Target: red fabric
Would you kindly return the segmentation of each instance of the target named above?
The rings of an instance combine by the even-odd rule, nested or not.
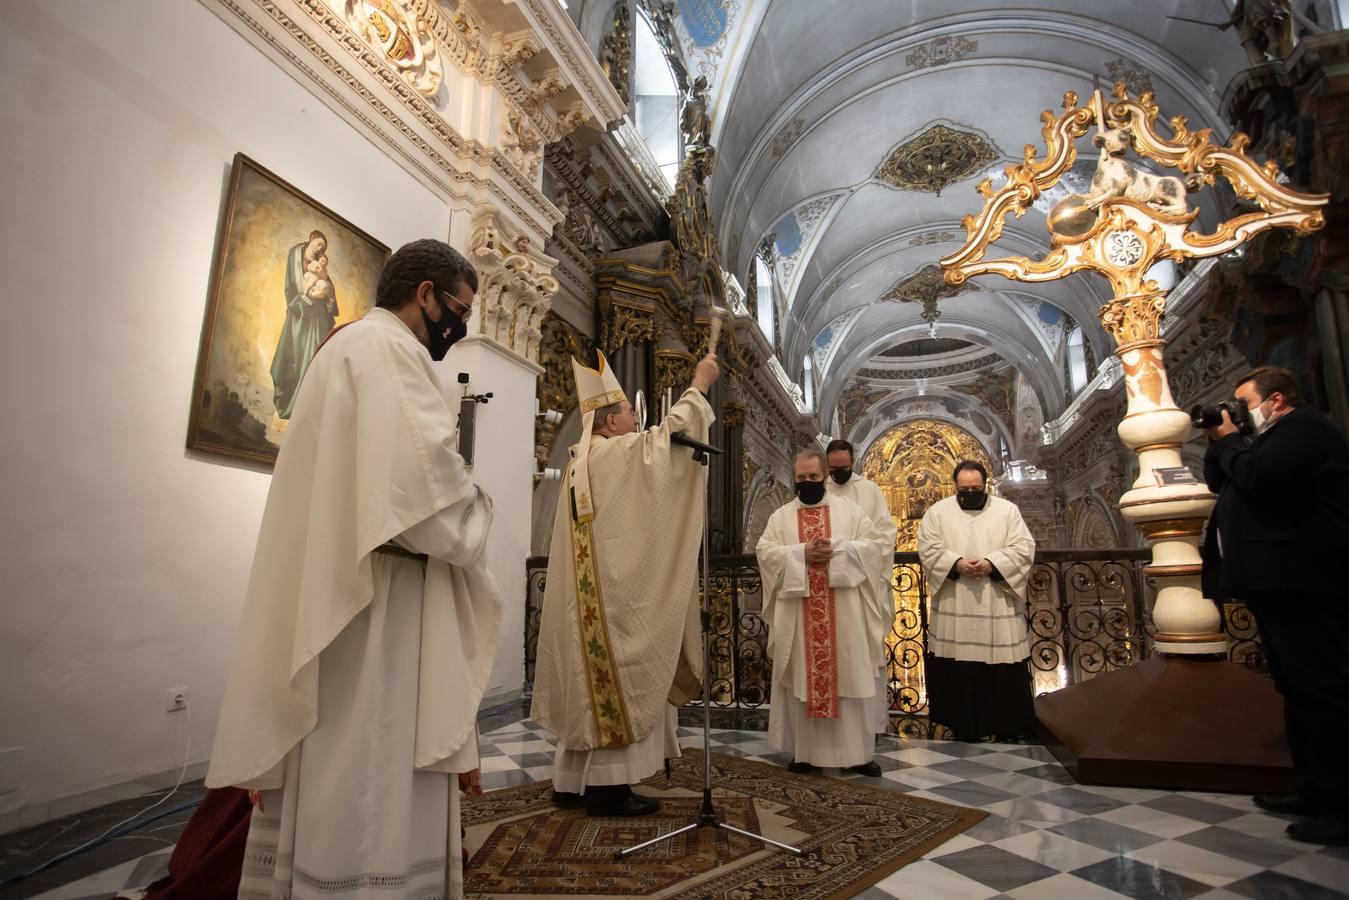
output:
[[[810,594],[803,602],[803,639],[807,669],[807,717],[833,719],[839,717],[839,688],[834,590],[829,586],[828,563],[809,564],[807,572]],[[826,504],[816,507],[802,507],[798,509],[798,535],[803,544],[815,539],[829,539],[831,535],[830,509]]]
[[[210,789],[191,817],[171,856],[168,876],[150,886],[146,900],[235,900],[239,887],[252,808],[246,791],[238,788]]]

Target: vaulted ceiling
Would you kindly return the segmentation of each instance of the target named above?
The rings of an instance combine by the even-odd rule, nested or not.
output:
[[[985,0],[860,0],[824,4],[793,0],[727,0],[724,35],[712,42],[719,19],[696,18],[704,3],[682,0],[684,36],[697,72],[711,75],[718,171],[712,183],[713,208],[728,269],[746,281],[756,245],[770,236],[776,249],[775,277],[786,308],[781,323],[784,362],[796,377],[807,353],[815,360],[821,430],[829,431],[844,394],[873,393],[872,418],[900,415],[917,400],[916,383],[929,394],[955,395],[988,418],[997,416],[969,385],[991,373],[1019,374],[1047,420],[1060,413],[1067,399],[1060,346],[1066,326],[1080,322],[1097,360],[1112,352],[1095,316],[1108,291],[1104,281],[1085,274],[1043,286],[985,277],[956,294],[923,271],[964,242],[961,218],[982,207],[973,185],[990,174],[1000,184],[1003,166],[1021,161],[1025,144],[1041,145],[1039,113],[1058,106],[1067,89],[1087,96],[1096,78],[1105,87],[1123,79],[1134,93],[1152,89],[1165,116],[1180,114],[1225,140],[1230,130],[1219,114],[1220,92],[1247,61],[1235,34],[1167,18],[1167,14],[1223,22],[1231,14],[1224,0],[1150,0],[1142,4],[1078,0],[1044,0],[1015,4]],[[887,350],[933,333],[922,300],[936,294],[936,338],[969,342],[968,357],[990,359],[986,366],[916,382]],[[1043,255],[1048,237],[1043,214],[1055,195],[1007,227],[993,254]],[[1085,189],[1097,154],[1084,140],[1068,191]],[[844,422],[855,440],[875,422]],[[1200,196],[1201,218],[1211,224],[1210,198]],[[877,371],[894,372],[888,390]]]

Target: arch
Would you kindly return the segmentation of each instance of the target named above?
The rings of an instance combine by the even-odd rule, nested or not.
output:
[[[747,491],[743,514],[744,553],[753,553],[771,515],[791,499],[791,494],[770,472],[760,471],[755,473]]]
[[[1089,549],[1100,550],[1129,545],[1123,536],[1122,518],[1095,493],[1087,493],[1076,498],[1068,504],[1070,523],[1070,547],[1077,549]]]
[[[962,338],[995,351],[1024,376],[1036,394],[1047,421],[1063,410],[1064,402],[1057,372],[1049,362],[1036,354],[1036,348],[1027,346],[1007,333],[988,324],[944,315],[942,322],[942,335]],[[880,349],[907,335],[926,335],[928,326],[919,319],[875,334],[863,344],[848,353],[819,378],[825,389],[821,391],[819,408],[822,413],[832,414],[842,392],[857,371]],[[1007,356],[1008,349],[1017,351],[1014,356]],[[1038,361],[1028,366],[1028,361]]]
[[[784,351],[796,354],[801,342],[813,343],[816,336],[831,322],[850,311],[867,306],[876,298],[869,297],[843,310],[829,303],[830,299],[840,291],[833,287],[849,279],[864,277],[868,270],[914,248],[913,238],[936,226],[921,226],[886,235],[857,250],[827,273],[804,302],[794,299],[786,317],[795,326],[784,337]],[[990,295],[1019,294],[1049,302],[1070,315],[1086,329],[1098,359],[1114,349],[1097,319],[1098,306],[1110,299],[1104,280],[1081,277],[1061,282],[1035,285],[1032,291],[1027,285],[999,280],[970,282]],[[1046,243],[1033,234],[1028,222],[1023,219],[1010,221],[990,252],[1038,257],[1046,253]],[[964,227],[953,223],[943,230],[955,236],[951,242],[953,248],[963,242]]]
[[[869,408],[857,421],[846,438],[853,442],[861,457],[893,427],[906,421],[925,418],[943,421],[972,434],[981,444],[989,449],[991,457],[996,458],[995,442],[999,437],[1010,446],[1015,445],[1010,427],[977,397],[960,393],[943,386],[928,387],[924,395],[889,396]],[[943,404],[952,401],[987,419],[993,430],[987,436],[992,442],[984,441],[985,433],[978,429],[969,427],[972,423],[962,420],[959,415],[946,409],[933,409],[930,404],[924,402],[924,409],[907,411],[904,407],[926,401]]]

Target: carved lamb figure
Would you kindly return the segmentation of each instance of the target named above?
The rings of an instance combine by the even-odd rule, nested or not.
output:
[[[1173,215],[1183,215],[1188,211],[1185,183],[1178,177],[1154,175],[1142,169],[1123,157],[1131,147],[1133,135],[1128,125],[1100,132],[1093,139],[1094,145],[1101,148],[1101,154],[1091,184],[1091,193],[1085,198],[1087,207],[1095,209],[1113,198],[1120,197],[1147,204],[1160,212]]]

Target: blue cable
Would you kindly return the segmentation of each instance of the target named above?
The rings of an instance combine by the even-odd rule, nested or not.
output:
[[[202,801],[198,799],[164,811],[139,822],[134,822],[120,828],[85,846],[61,854],[29,871],[14,876],[0,883],[0,891],[5,890],[51,867],[89,851],[165,817],[196,807]]]

